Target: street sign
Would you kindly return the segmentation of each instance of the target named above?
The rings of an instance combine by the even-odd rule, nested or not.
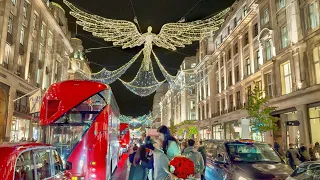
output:
[[[300,124],[301,123],[297,120],[295,121],[288,121],[286,122],[287,126],[299,126]]]

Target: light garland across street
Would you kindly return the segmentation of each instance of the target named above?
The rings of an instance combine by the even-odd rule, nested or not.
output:
[[[133,93],[140,96],[148,96],[157,90],[164,81],[160,82],[155,77],[151,61],[151,55],[153,54],[160,69],[163,75],[169,83],[172,88],[179,87],[176,83],[176,78],[168,73],[162,65],[153,51],[153,45],[171,50],[176,50],[177,47],[183,47],[190,44],[194,41],[200,41],[203,37],[212,36],[216,30],[217,31],[224,21],[223,17],[226,15],[230,8],[224,10],[210,18],[189,22],[168,23],[163,25],[159,34],[152,33],[152,27],[149,26],[146,33],[141,34],[138,30],[136,25],[132,22],[123,20],[117,20],[105,18],[97,15],[91,14],[81,10],[66,0],[63,1],[71,10],[70,14],[77,19],[76,23],[83,27],[85,31],[91,32],[94,36],[102,38],[106,41],[113,42],[113,46],[120,46],[124,49],[144,45],[143,49],[137,54],[126,64],[117,70],[111,71],[104,69],[97,73],[92,74],[90,79],[100,81],[109,84],[113,82],[126,72],[126,71],[142,52],[144,56],[143,59],[142,64],[135,78],[130,82],[126,82],[120,79],[121,82]]]

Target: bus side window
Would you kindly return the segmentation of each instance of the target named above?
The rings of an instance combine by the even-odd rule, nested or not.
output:
[[[52,156],[54,167],[54,169],[55,175],[61,173],[63,170],[63,164],[61,159],[60,156],[56,150],[52,150],[52,154],[53,158]]]
[[[31,151],[27,151],[19,155],[19,157],[17,158],[15,170],[15,175],[14,180],[22,180],[20,179],[27,180],[33,180],[34,178],[34,162],[33,160]]]
[[[53,176],[51,174],[50,157],[50,149],[42,149],[40,150],[35,150],[34,153],[36,163],[37,173],[37,180],[40,180],[45,179]]]

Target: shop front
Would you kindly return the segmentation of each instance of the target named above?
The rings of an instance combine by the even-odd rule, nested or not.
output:
[[[199,135],[200,140],[207,140],[212,139],[211,131],[212,133],[211,128],[202,128],[201,130],[200,128]]]
[[[236,121],[232,121],[226,122],[224,126],[225,126],[225,139],[228,140],[237,140],[241,138],[241,126],[239,122],[237,121],[239,120],[234,120]]]
[[[0,82],[0,142],[4,141],[5,137],[6,123],[7,116],[8,102],[9,86],[6,85]],[[1,77],[1,73],[0,75]]]
[[[320,102],[318,103],[308,105],[309,115],[310,131],[310,135],[311,143],[314,144],[317,142],[320,142]]]
[[[222,124],[216,124],[212,126],[212,138],[218,140],[224,139],[223,138],[223,128]]]

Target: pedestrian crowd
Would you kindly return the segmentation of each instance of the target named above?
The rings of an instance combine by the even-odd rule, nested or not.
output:
[[[320,155],[320,147],[319,142],[317,142],[313,145],[310,145],[312,146],[308,149],[304,144],[301,144],[299,148],[295,146],[295,145],[291,143],[289,144],[289,148],[286,152],[285,157],[287,159],[287,163],[294,171],[301,163],[309,161],[316,161],[320,158],[319,153]],[[281,154],[282,154],[280,150],[280,146],[275,140],[274,146],[275,150]]]
[[[157,129],[157,135],[151,135],[146,137],[146,134],[143,134],[140,140],[140,146],[134,145],[130,154],[128,160],[129,173],[128,180],[172,180],[177,179],[169,170],[169,163],[174,157],[179,156],[184,156],[191,160],[194,164],[195,170],[193,178],[201,180],[205,179],[204,174],[205,170],[206,158],[206,154],[205,149],[201,142],[197,145],[194,139],[184,140],[180,143],[171,133],[168,127],[162,126]]]

